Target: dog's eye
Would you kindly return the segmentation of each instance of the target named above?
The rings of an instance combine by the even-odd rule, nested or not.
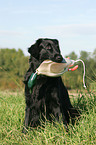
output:
[[[51,48],[52,50],[51,45],[47,45],[46,49],[47,47],[47,50],[51,50]]]

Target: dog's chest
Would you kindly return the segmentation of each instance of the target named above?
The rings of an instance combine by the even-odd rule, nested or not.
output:
[[[59,93],[58,78],[54,78],[42,76],[38,76],[40,77],[37,77],[37,79],[32,91],[32,98],[39,100],[43,98],[52,98],[50,97],[54,98],[54,97],[58,98]]]

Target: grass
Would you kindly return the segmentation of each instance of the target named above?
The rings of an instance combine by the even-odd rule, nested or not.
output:
[[[62,121],[59,124],[57,121],[55,126],[47,121],[45,122],[47,123],[43,123],[44,127],[39,127],[35,129],[29,129],[28,133],[26,135],[22,133],[23,123],[24,119],[25,107],[25,100],[23,92],[12,92],[14,93],[8,92],[10,91],[4,92],[0,91],[0,145],[47,145],[73,145],[87,145],[96,144],[96,118],[96,93],[92,93],[86,92],[87,93],[82,92],[78,93],[78,95],[74,97],[74,95],[72,96],[71,94],[71,98],[72,104],[76,107],[81,110],[81,116],[80,120],[76,122],[74,126],[73,127],[70,122],[69,126],[69,132],[66,132],[63,124]]]

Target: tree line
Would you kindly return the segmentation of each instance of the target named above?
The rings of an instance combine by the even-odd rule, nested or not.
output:
[[[5,48],[7,49],[0,49],[0,88],[3,89],[1,88],[5,89],[3,88],[7,89],[11,88],[13,89],[18,88],[16,87],[22,88],[23,84],[23,78],[26,71],[28,67],[28,56],[25,56],[22,50],[20,49],[19,48],[17,52],[15,49],[11,49]]]
[[[25,56],[22,50],[20,49],[19,48],[16,52],[16,49],[11,49],[5,48],[7,49],[0,49],[0,89],[9,89],[23,88],[24,86],[23,81],[25,73],[27,70],[29,66],[29,56]],[[78,56],[74,51],[69,54],[66,56],[64,57],[71,57],[69,58],[75,60],[80,58],[81,59],[83,60],[86,66],[86,79],[85,77],[87,87],[91,87],[95,88],[96,86],[96,48],[92,53],[84,51],[81,51],[79,57]],[[62,77],[62,79],[65,84],[69,89],[82,88],[83,84],[82,85],[83,72],[83,68],[82,64],[78,62],[79,67],[78,68],[76,71],[72,72],[66,72]]]
[[[87,88],[91,88],[96,89],[96,49],[91,53],[92,52],[81,51],[80,54],[79,58],[78,55],[74,52],[72,52],[67,56],[74,60],[80,59],[84,61],[86,67],[84,68],[86,68],[85,71],[86,73],[85,80]],[[84,71],[83,66],[81,62],[76,63],[78,64],[78,69],[76,71],[72,72],[65,73],[64,77],[63,75],[63,80],[69,89],[82,88],[83,84],[83,75]]]

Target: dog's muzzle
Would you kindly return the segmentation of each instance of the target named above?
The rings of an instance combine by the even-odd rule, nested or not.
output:
[[[62,55],[56,55],[55,57],[55,61],[60,63],[60,61],[61,63],[63,59]]]

